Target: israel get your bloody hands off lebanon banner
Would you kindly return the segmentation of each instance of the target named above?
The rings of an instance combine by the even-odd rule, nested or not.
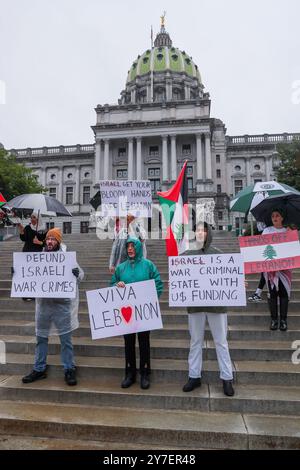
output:
[[[58,251],[56,252],[35,252],[13,253],[13,262],[14,272],[12,280],[11,297],[49,298],[75,298],[77,281],[71,270],[77,266],[76,256],[76,252],[66,252]]]
[[[141,181],[129,180],[111,180],[109,181],[99,181],[101,196],[101,216],[110,216],[114,217],[119,216],[124,216],[130,214],[136,217],[152,218],[152,197],[151,182],[146,180]]]
[[[245,274],[266,272],[290,269],[294,269],[300,267],[300,246],[298,232],[297,230],[289,230],[282,233],[273,233],[261,235],[243,237],[239,237],[239,241],[241,252],[245,265]]]
[[[154,280],[150,280],[127,284],[123,289],[115,286],[86,292],[88,305],[92,339],[98,339],[163,328],[159,303]]]
[[[232,254],[215,254],[169,257],[169,305],[177,307],[202,306],[246,306],[246,301],[245,282],[242,256],[238,253]]]

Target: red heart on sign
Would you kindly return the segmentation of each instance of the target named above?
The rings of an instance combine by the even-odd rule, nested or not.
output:
[[[121,309],[121,313],[124,319],[128,324],[131,319],[132,315],[132,307],[128,306],[130,307],[122,307]]]

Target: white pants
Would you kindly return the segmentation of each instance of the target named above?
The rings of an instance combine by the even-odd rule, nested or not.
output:
[[[231,358],[229,352],[227,338],[227,313],[193,313],[188,315],[190,336],[191,336],[189,358],[189,377],[193,378],[197,378],[201,377],[202,365],[202,350],[204,339],[206,318],[207,318],[215,345],[220,372],[220,378],[223,380],[232,380],[233,378]]]

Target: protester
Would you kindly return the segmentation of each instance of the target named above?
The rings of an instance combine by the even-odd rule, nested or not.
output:
[[[22,252],[38,252],[43,250],[44,243],[46,236],[46,231],[42,221],[42,216],[36,212],[32,212],[30,219],[30,223],[24,227],[20,222],[17,226],[19,231],[20,237],[24,244]]]
[[[65,376],[65,380],[68,385],[76,385],[77,383],[72,341],[72,331],[78,328],[79,324],[78,319],[79,298],[78,283],[83,279],[84,274],[81,268],[77,264],[71,271],[77,279],[76,299],[46,298],[37,298],[35,315],[37,343],[36,346],[35,361],[32,372],[22,379],[23,383],[30,383],[40,379],[46,378],[48,342],[49,335],[59,335],[61,346],[61,358],[64,369]],[[48,231],[46,238],[46,245],[44,251],[50,252],[59,251],[66,251],[62,249],[62,235],[59,228],[54,228]]]
[[[256,290],[255,293],[248,297],[248,300],[254,302],[258,302],[262,301],[261,293],[266,283],[264,273],[261,273],[260,281]]]
[[[232,383],[233,377],[232,365],[227,340],[227,318],[226,307],[219,306],[215,307],[198,306],[187,308],[188,314],[189,330],[191,339],[189,356],[188,360],[189,364],[189,377],[187,382],[183,388],[183,392],[190,392],[201,385],[202,361],[202,350],[204,339],[206,318],[207,320],[214,340],[220,372],[220,377],[222,381],[224,394],[228,396],[234,396],[234,391]],[[196,227],[196,238],[193,249],[186,251],[183,255],[201,255],[221,253],[220,251],[211,246],[212,240],[212,231],[210,226],[205,222],[199,222]]]
[[[288,306],[291,290],[292,270],[284,270],[280,271],[268,272],[264,273],[268,288],[268,300],[271,317],[270,330],[277,330],[278,326],[281,331],[287,331],[287,320]],[[263,234],[278,233],[283,233],[290,229],[283,226],[284,220],[284,212],[280,209],[274,208],[271,214],[272,226],[266,227],[263,232]],[[278,322],[278,299],[279,297],[280,313],[280,322]]]
[[[126,284],[154,279],[158,296],[162,294],[163,286],[158,269],[150,260],[144,258],[143,254],[142,243],[140,240],[130,237],[126,242],[127,257],[126,261],[118,265],[112,277],[111,284],[121,288]],[[150,331],[138,332],[138,337],[140,353],[140,385],[142,389],[148,389],[150,385],[150,374],[151,370],[150,363]],[[136,356],[135,351],[136,333],[124,335],[125,345],[125,359],[126,363],[125,370],[125,377],[121,384],[122,388],[129,388],[136,380]]]
[[[109,264],[109,271],[112,275],[119,264],[123,262],[127,259],[126,242],[129,237],[133,237],[138,239],[142,242],[143,254],[144,259],[147,257],[146,244],[145,240],[146,238],[146,233],[142,226],[139,223],[135,222],[135,217],[129,213],[126,218],[125,226],[121,227],[121,222],[119,218],[117,218],[115,230],[115,236],[111,251],[111,254]]]

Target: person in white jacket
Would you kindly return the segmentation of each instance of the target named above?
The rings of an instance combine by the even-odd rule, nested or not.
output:
[[[37,298],[35,314],[36,336],[37,341],[36,345],[35,360],[32,372],[21,379],[24,384],[33,382],[37,380],[46,378],[48,343],[48,339],[50,335],[59,335],[61,346],[61,357],[64,369],[65,376],[65,380],[68,385],[76,385],[77,383],[72,340],[72,331],[78,328],[79,324],[78,318],[79,300],[79,296],[78,283],[84,278],[84,271],[77,265],[71,270],[77,280],[76,299],[48,298]],[[54,228],[48,231],[46,238],[46,245],[44,251],[50,252],[57,251],[66,251],[66,247],[62,243],[62,235],[59,228]]]

